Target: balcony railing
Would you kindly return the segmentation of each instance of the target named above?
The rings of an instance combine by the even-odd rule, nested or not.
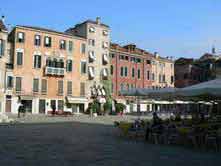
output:
[[[45,74],[48,75],[63,76],[64,76],[64,68],[60,68],[50,67],[46,66],[45,70]]]

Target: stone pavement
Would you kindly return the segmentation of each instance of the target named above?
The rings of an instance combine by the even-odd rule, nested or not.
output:
[[[95,120],[86,116],[74,117],[70,117],[64,122],[58,117],[31,116],[31,117],[24,119],[24,124],[0,125],[0,166],[30,166],[34,165],[49,166],[137,166],[156,166],[160,165],[179,166],[217,166],[221,164],[221,153],[201,152],[178,147],[154,145],[146,143],[142,141],[134,141],[119,137],[114,134],[114,129],[111,122],[121,117],[100,117]],[[42,118],[51,119],[48,123]],[[36,119],[41,119],[40,123],[36,123]],[[130,119],[133,117],[123,117],[126,119]],[[75,118],[79,120],[72,120]]]

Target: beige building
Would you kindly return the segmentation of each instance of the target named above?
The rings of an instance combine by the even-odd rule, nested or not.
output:
[[[174,87],[174,64],[173,60],[170,59],[172,58],[166,58],[160,57],[156,52],[153,59],[152,59],[151,65],[152,63],[152,71],[151,75],[152,79],[152,87],[157,88]]]
[[[52,107],[56,107],[56,111],[63,111],[63,110],[75,112],[81,111],[83,112],[87,106],[87,101],[85,87],[87,77],[85,76],[87,72],[86,67],[87,54],[86,49],[86,39],[78,37],[62,32],[58,32],[50,29],[28,26],[16,26],[9,35],[9,40],[11,44],[12,51],[11,68],[8,67],[6,79],[7,80],[6,103],[6,112],[18,113],[18,103],[20,102],[25,106],[26,111],[34,114],[41,113],[45,114],[52,111]],[[66,103],[70,103],[68,107]]]
[[[86,90],[88,93],[89,98],[92,95],[93,91],[93,87],[100,87],[101,91],[98,93],[103,93],[101,94],[105,95],[105,90],[103,87],[103,80],[105,80],[109,79],[109,73],[110,65],[109,56],[110,34],[110,27],[102,23],[101,22],[100,18],[99,17],[95,20],[97,21],[88,20],[82,23],[78,24],[74,27],[67,30],[66,32],[70,33],[70,34],[79,36],[85,38],[87,41],[87,61],[86,59],[88,72],[87,86]]]
[[[0,112],[4,112],[3,111],[5,108],[5,94],[4,96],[5,90],[5,79],[6,67],[6,63],[7,65],[9,55],[8,54],[8,43],[7,45],[8,34],[6,26],[4,24],[4,20],[1,20],[0,18]]]

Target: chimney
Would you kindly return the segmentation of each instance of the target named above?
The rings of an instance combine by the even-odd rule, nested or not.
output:
[[[1,17],[2,22],[5,23],[5,16],[3,14]]]
[[[158,52],[154,52],[154,55],[157,59],[159,56]]]
[[[96,17],[96,22],[99,26],[101,23],[101,18],[100,17]]]

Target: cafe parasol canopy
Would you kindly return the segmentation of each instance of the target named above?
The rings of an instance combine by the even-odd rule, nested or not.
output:
[[[188,87],[182,88],[178,91],[176,95],[180,96],[189,97],[205,96],[217,98],[221,98],[221,79],[219,78],[220,79],[216,79],[209,81],[205,82],[194,85]]]

